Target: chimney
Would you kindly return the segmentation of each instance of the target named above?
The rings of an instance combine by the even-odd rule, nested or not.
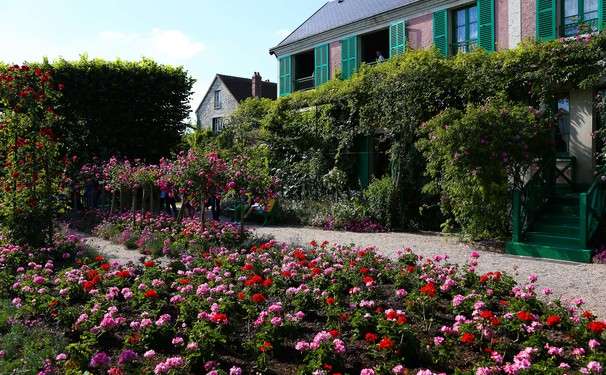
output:
[[[254,72],[252,79],[252,96],[255,97],[261,97],[262,93],[262,81],[261,76],[259,72]]]

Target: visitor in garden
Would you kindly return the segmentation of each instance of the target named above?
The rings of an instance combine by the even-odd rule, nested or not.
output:
[[[176,201],[174,194],[170,193],[168,193],[166,197],[166,213],[172,216],[175,217],[177,216],[177,212]]]
[[[219,195],[216,193],[210,196],[208,201],[208,205],[210,205],[212,217],[214,221],[219,221],[220,217],[220,200]]]
[[[233,222],[237,222],[236,223],[240,222],[241,218],[241,214],[244,210],[248,213],[251,207],[251,198],[249,194],[246,194],[242,196],[242,202],[235,207],[234,210]]]
[[[249,208],[247,212],[244,216],[244,218],[248,218],[248,217],[253,211],[257,211],[260,215],[264,212],[269,212],[272,210],[273,206],[275,203],[275,199],[273,198],[269,200],[268,204],[264,205],[258,204],[260,203],[255,203]]]

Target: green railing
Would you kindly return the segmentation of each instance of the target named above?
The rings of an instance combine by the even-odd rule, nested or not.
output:
[[[524,235],[532,224],[536,221],[546,204],[553,195],[555,190],[556,170],[556,157],[552,156],[538,169],[524,187],[518,190],[513,190],[513,242],[520,242]]]
[[[601,183],[600,176],[606,173],[606,169],[603,169],[598,175],[586,193],[580,193],[580,244],[581,248],[586,249],[596,232],[605,221],[606,207],[606,189]]]

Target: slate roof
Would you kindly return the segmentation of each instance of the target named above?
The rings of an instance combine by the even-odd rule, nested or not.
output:
[[[226,87],[232,94],[239,103],[250,97],[252,97],[252,79],[219,74],[216,76],[223,82]],[[261,97],[276,100],[277,98],[277,83],[274,83],[266,81],[262,81],[261,86]]]
[[[328,2],[317,11],[279,44],[270,50],[271,51],[279,47],[287,45],[307,38],[338,27],[343,26],[393,10],[422,0],[333,0]]]

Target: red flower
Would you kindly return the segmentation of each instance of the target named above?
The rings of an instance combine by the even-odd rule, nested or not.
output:
[[[248,263],[241,267],[241,270],[245,271],[250,270],[251,270],[255,267],[252,264]]]
[[[110,265],[106,263],[103,264],[99,267],[103,270],[108,270],[110,269]]]
[[[365,276],[367,277],[364,277],[363,282],[366,283],[373,283],[374,281],[375,280],[371,277],[369,276]]]
[[[341,334],[338,330],[334,329],[330,331],[329,330],[329,334],[334,338],[339,337]]]
[[[407,271],[411,273],[413,272],[415,267],[413,266],[408,266],[407,269]]]
[[[425,286],[420,289],[420,292],[425,294],[430,297],[435,297],[436,295],[436,289],[434,284],[430,282],[428,282]]]
[[[263,352],[268,351],[272,349],[271,343],[266,341],[260,347],[260,351]]]
[[[558,316],[556,315],[552,315],[554,316],[550,316],[547,320],[547,325],[550,326],[555,325],[561,323],[562,319]]]
[[[379,337],[375,334],[371,333],[367,333],[365,336],[365,340],[370,343],[371,343],[377,340],[378,338]]]
[[[592,319],[595,318],[595,315],[589,311],[585,311],[584,313],[583,311],[583,317],[588,319]]]
[[[100,255],[99,255],[95,257],[95,260],[98,261],[104,261],[104,257]]]
[[[518,312],[517,316],[519,320],[526,321],[533,320],[533,315],[529,312],[524,311],[522,310],[523,311]]]
[[[155,263],[153,261],[149,260],[145,262],[144,265],[146,267],[151,267],[155,266]]]
[[[461,336],[460,341],[470,344],[472,344],[476,336],[471,333],[464,333],[462,337]]]
[[[181,285],[189,283],[189,279],[185,278],[184,279],[180,279],[179,281],[179,285],[180,283]]]
[[[363,275],[365,275],[369,273],[369,269],[365,267],[365,268],[360,269],[360,273]]]
[[[326,304],[331,305],[333,305],[335,303],[335,299],[332,297],[330,297],[326,299]]]
[[[212,318],[213,322],[227,322],[227,315],[222,313],[218,314],[217,314]]]
[[[119,272],[115,275],[122,278],[126,278],[131,276],[129,271],[128,270],[124,270]]]
[[[270,279],[267,279],[263,281],[263,286],[266,286],[267,287],[272,285],[273,283],[274,282]]]
[[[492,312],[488,310],[485,310],[481,312],[481,314],[482,318],[487,319],[489,319],[493,317],[493,313]]]
[[[394,342],[389,339],[390,338],[385,337],[379,342],[378,346],[378,350],[392,350],[394,347]]]
[[[147,291],[146,291],[145,295],[148,299],[152,299],[152,300],[158,297],[158,293],[155,290],[151,289]]]
[[[601,334],[605,329],[606,331],[606,323],[604,322],[591,322],[587,324],[588,329],[589,329],[599,334]]]
[[[245,298],[245,294],[241,292],[237,295],[237,297],[238,299],[243,300]]]
[[[261,303],[266,301],[266,297],[263,295],[259,293],[252,295],[252,300],[256,303]]]

